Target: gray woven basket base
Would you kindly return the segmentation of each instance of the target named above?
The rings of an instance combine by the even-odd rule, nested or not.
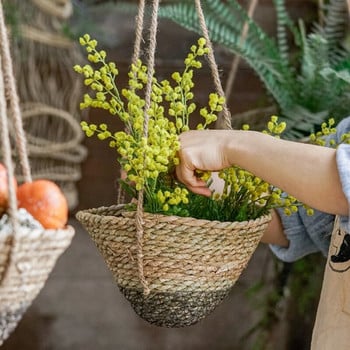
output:
[[[137,314],[146,321],[157,326],[173,328],[193,325],[211,313],[222,301],[228,294],[231,289],[217,291],[179,292],[170,293],[160,292],[155,293],[151,292],[148,296],[145,296],[142,291],[134,289],[126,288],[119,286],[119,288],[131,305]]]
[[[21,319],[23,315],[26,311],[30,304],[28,303],[22,303],[14,310],[7,310],[0,312],[0,347],[3,343],[10,335],[14,330]]]

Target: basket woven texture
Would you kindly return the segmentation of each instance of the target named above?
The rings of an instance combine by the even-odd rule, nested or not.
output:
[[[70,226],[61,230],[34,230],[24,235],[20,234],[21,228],[19,226],[19,231],[14,234],[6,236],[0,233],[0,340],[0,345],[4,342],[15,328],[27,309],[43,287],[58,258],[66,249],[70,244],[75,230]]]
[[[136,253],[137,245],[135,222],[136,212],[129,212],[124,209],[124,204],[79,211],[76,216],[88,231],[113,274],[119,288],[139,316],[152,324],[168,327],[181,327],[194,324],[209,314],[221,303],[241,274],[255,250],[270,219],[269,215],[253,221],[241,222],[223,222],[154,214],[144,213],[143,259],[144,275],[149,285],[150,295],[144,295],[138,272]]]

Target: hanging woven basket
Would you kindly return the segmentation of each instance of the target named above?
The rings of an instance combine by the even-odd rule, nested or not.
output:
[[[39,227],[28,227],[28,221],[19,221],[17,232],[0,230],[0,345],[3,343],[15,328],[25,312],[42,289],[57,260],[70,244],[75,230],[69,226],[67,228],[59,230],[45,230]]]
[[[151,324],[168,327],[180,327],[192,325],[201,320],[213,311],[225,298],[247,265],[261,238],[271,218],[269,214],[252,221],[238,222],[224,222],[146,213],[143,209],[143,191],[138,191],[137,210],[129,212],[124,204],[79,211],[75,216],[88,231],[112,273],[119,288],[139,316]],[[159,0],[153,0],[148,53],[147,82],[145,89],[145,105],[142,111],[149,111],[151,104],[152,80],[154,72],[154,61],[157,27],[157,13],[159,6]],[[201,27],[208,47],[208,58],[218,96],[224,96],[219,74],[200,2],[195,0]],[[136,38],[132,62],[137,62],[140,55],[140,47],[143,24],[142,24],[145,2],[140,0],[136,26]],[[231,118],[227,107],[224,103],[222,107],[223,128],[231,128]],[[148,113],[144,112],[144,120],[143,137],[148,138]]]
[[[125,211],[124,205],[112,206],[80,211],[76,215],[78,219],[88,231],[105,260],[114,277],[119,288],[138,315],[150,323],[160,326],[171,327],[182,327],[194,324],[208,315],[222,302],[245,268],[257,246],[270,219],[269,215],[255,220],[243,222],[225,222],[202,220],[190,218],[144,213],[143,220],[144,231],[142,248],[144,277],[148,283],[150,293],[145,295],[140,280],[137,262],[137,243],[135,223],[136,212]]]

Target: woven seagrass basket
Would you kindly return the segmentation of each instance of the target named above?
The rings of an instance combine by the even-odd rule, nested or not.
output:
[[[69,246],[74,235],[74,229],[69,226],[64,229],[56,230],[32,229],[19,225],[18,230],[15,234],[12,232],[8,234],[0,233],[0,346],[8,337],[15,328],[28,308],[44,286],[59,257],[66,249]]]
[[[241,274],[255,250],[270,219],[269,215],[251,221],[241,222],[223,222],[145,213],[143,217],[144,234],[142,247],[144,276],[149,285],[150,293],[145,296],[139,277],[137,262],[137,244],[135,222],[136,212],[125,211],[124,205],[109,206],[79,211],[76,216],[90,234],[112,273],[119,288],[138,315],[148,322],[159,326],[172,327],[180,327],[192,325],[205,317],[221,303]]]

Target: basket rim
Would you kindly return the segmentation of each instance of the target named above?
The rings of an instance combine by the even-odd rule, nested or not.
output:
[[[49,237],[50,239],[53,237],[58,240],[63,238],[67,236],[73,236],[75,233],[75,229],[72,225],[68,224],[61,228],[56,229],[34,228],[29,228],[25,227],[28,231],[28,232],[23,233],[20,225],[17,232],[12,231],[5,234],[2,232],[0,232],[0,243],[10,238],[14,238],[16,240],[33,240],[45,237]]]
[[[239,228],[240,227],[248,227],[260,225],[270,222],[272,218],[271,213],[269,213],[258,218],[244,221],[221,221],[215,220],[199,219],[191,217],[182,217],[174,215],[155,214],[153,213],[143,212],[144,219],[150,219],[155,220],[158,222],[164,222],[169,223],[178,221],[182,221],[184,223],[189,226],[208,225],[208,224],[221,226],[224,227],[230,226]],[[120,216],[104,214],[105,212],[110,211],[114,211],[122,213],[124,208],[127,204],[115,204],[110,206],[102,206],[98,207],[79,210],[76,214],[76,218],[79,220],[83,220],[83,218],[87,213],[91,217],[99,218],[101,221],[112,220]],[[135,211],[129,211],[127,215],[120,215],[127,219],[134,219],[136,213],[136,209]]]

